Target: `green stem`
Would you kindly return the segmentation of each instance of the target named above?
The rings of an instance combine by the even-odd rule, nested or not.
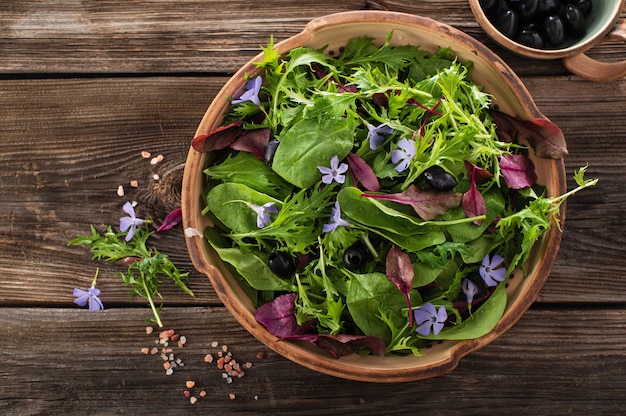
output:
[[[144,290],[146,294],[146,298],[148,301],[153,312],[156,322],[161,329],[163,326],[162,322],[160,318],[159,313],[155,305],[151,294],[150,293],[146,284],[145,278],[142,278],[142,283]]]

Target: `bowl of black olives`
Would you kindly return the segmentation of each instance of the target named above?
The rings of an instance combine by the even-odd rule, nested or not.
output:
[[[597,81],[608,81],[626,76],[626,65],[623,61],[611,64],[594,61],[583,53],[610,37],[625,40],[625,26],[616,24],[624,7],[625,1],[587,0],[469,0],[470,5],[479,24],[492,39],[509,50],[517,54],[537,59],[563,59],[565,66],[572,72],[585,78]]]

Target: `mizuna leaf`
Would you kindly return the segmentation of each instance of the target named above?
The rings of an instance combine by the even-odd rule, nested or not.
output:
[[[265,160],[265,150],[270,140],[270,131],[269,127],[264,129],[246,130],[235,139],[230,146],[232,149],[251,153],[261,160]]]
[[[517,155],[505,155],[500,158],[500,164],[503,176],[508,187],[512,189],[520,189],[532,186],[537,179],[534,169],[534,163],[523,154]]]
[[[386,351],[386,346],[381,338],[374,336],[367,336],[344,334],[304,334],[284,337],[287,339],[296,339],[310,342],[327,351],[336,358],[356,352],[361,348],[365,348],[374,353],[380,356],[384,356]]]
[[[350,152],[347,157],[347,160],[350,171],[354,176],[363,186],[367,190],[373,192],[379,191],[380,185],[376,176],[372,169],[364,160],[354,153]]]
[[[192,139],[191,146],[197,151],[203,153],[210,152],[210,151],[223,149],[231,145],[244,131],[241,127],[243,124],[243,120],[238,120],[226,125],[221,126],[206,134],[198,136]]]
[[[564,135],[562,131],[557,125],[546,119],[539,119],[523,120],[495,110],[493,114],[497,129],[498,136],[505,141],[512,141],[516,132],[526,139],[539,157],[553,159],[559,159],[568,154],[567,148]]]
[[[386,278],[390,281],[399,289],[404,296],[407,302],[409,318],[409,326],[412,327],[413,323],[413,313],[411,307],[410,292],[414,275],[414,269],[410,257],[404,252],[399,250],[394,244],[389,251],[386,258]]]
[[[454,192],[443,192],[432,190],[421,190],[414,185],[410,185],[404,192],[393,194],[362,194],[362,196],[372,198],[392,201],[412,206],[415,211],[423,220],[428,221],[435,219],[436,217],[445,213],[449,210],[458,207],[461,202],[462,194]]]

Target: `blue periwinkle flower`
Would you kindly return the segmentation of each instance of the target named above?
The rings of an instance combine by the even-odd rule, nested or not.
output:
[[[268,202],[261,206],[253,204],[248,204],[250,208],[254,210],[257,214],[257,228],[263,228],[268,225],[271,221],[270,214],[278,213],[278,209],[274,206],[274,202]]]
[[[421,335],[426,336],[430,335],[432,329],[433,335],[437,335],[443,328],[448,316],[447,312],[444,306],[442,306],[438,309],[431,303],[429,302],[424,304],[418,309],[414,311],[415,322],[417,325],[416,332]]]
[[[504,280],[507,272],[506,268],[504,266],[504,260],[500,255],[495,254],[491,259],[488,254],[483,258],[481,265],[479,269],[479,273],[482,278],[487,286],[491,287],[496,285]]]
[[[262,76],[257,76],[247,82],[246,86],[246,90],[239,98],[232,101],[231,104],[238,104],[243,102],[250,101],[254,103],[255,105],[260,106],[260,100],[258,96],[262,83]]]
[[[323,166],[317,166],[318,170],[323,174],[322,178],[322,182],[326,184],[330,184],[334,181],[343,184],[345,181],[345,177],[344,173],[348,170],[348,165],[344,163],[339,164],[339,160],[337,155],[334,155],[330,161],[330,168]]]
[[[403,137],[398,143],[398,148],[391,151],[391,162],[398,165],[395,167],[395,171],[402,172],[408,168],[409,168],[411,162],[416,153],[415,142],[414,140],[409,140]]]
[[[369,140],[371,150],[376,150],[376,148],[384,142],[384,137],[380,134],[392,134],[394,131],[394,129],[384,124],[377,126],[367,123],[366,125],[368,129],[368,133],[367,137]]]
[[[131,240],[135,232],[137,227],[145,223],[145,220],[136,217],[136,215],[133,206],[130,202],[126,202],[123,207],[124,212],[128,213],[128,216],[120,218],[120,230],[123,232],[129,231],[128,232],[125,238],[127,242]]]
[[[322,229],[325,233],[333,231],[340,226],[349,226],[350,224],[346,221],[341,218],[341,210],[338,202],[335,202],[334,208],[332,208],[331,215],[331,223],[323,225]]]

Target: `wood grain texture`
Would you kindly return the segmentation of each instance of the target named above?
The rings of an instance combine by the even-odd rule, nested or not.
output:
[[[112,309],[95,313],[79,310],[15,308],[0,308],[0,318],[12,342],[3,347],[2,378],[11,382],[0,385],[0,413],[12,415],[55,415],[61,408],[64,415],[158,414],[163,415],[200,414],[370,414],[403,415],[408,413],[445,415],[588,414],[619,413],[626,403],[622,393],[626,387],[626,380],[623,376],[623,346],[626,341],[626,310],[619,309],[590,313],[586,310],[568,309],[551,311],[531,310],[511,331],[487,347],[464,358],[453,373],[425,381],[396,384],[381,384],[347,381],[316,373],[292,363],[270,351],[247,334],[223,308],[177,308],[166,308],[163,315],[170,327],[188,339],[185,348],[173,347],[174,355],[185,363],[170,376],[165,376],[160,355],[144,355],[140,349],[153,346],[156,333],[146,336],[138,309]],[[205,354],[215,354],[225,344],[238,361],[253,363],[245,376],[227,384],[215,364],[204,363]],[[193,406],[183,394],[187,379],[197,383],[191,391],[200,400]],[[608,330],[614,341],[610,346],[599,341]],[[261,349],[267,353],[265,359],[255,357]],[[204,398],[197,396],[202,388],[208,393]],[[219,342],[219,347],[210,347],[213,341]],[[229,397],[230,392],[237,396],[233,401]],[[587,329],[584,335],[580,330],[581,325]]]

